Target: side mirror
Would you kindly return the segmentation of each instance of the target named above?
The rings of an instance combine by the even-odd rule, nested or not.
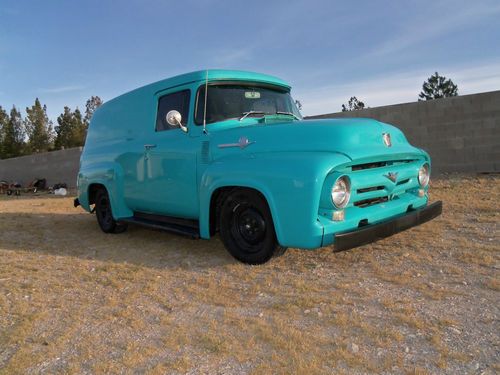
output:
[[[167,123],[172,126],[178,126],[185,132],[189,131],[188,130],[186,126],[182,125],[181,121],[182,117],[180,113],[176,110],[172,110],[167,113],[166,118]]]
[[[297,100],[295,100],[295,103],[299,110],[302,110],[302,105],[301,101]]]

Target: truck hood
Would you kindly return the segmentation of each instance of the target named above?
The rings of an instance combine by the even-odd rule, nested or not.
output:
[[[409,158],[421,156],[424,152],[410,145],[402,132],[395,127],[372,119],[357,119],[341,119],[309,120],[247,125],[211,132],[211,145],[212,157],[216,159],[237,154],[251,154],[271,152],[333,152],[342,154],[352,160],[375,160],[385,160],[397,158]],[[383,137],[384,132],[390,134],[392,145],[389,147],[385,145]]]

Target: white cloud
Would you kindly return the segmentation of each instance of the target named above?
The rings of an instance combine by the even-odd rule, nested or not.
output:
[[[373,107],[417,101],[423,83],[436,69],[427,68],[416,71],[412,71],[391,75],[390,73],[367,80],[335,85],[327,85],[310,89],[295,91],[295,95],[304,104],[304,115],[310,115],[339,112],[342,104],[346,104],[351,96],[355,96],[369,107]],[[481,65],[469,66],[449,67],[445,69],[438,69],[439,73],[453,80],[458,86],[459,94],[463,95],[481,92],[500,90],[500,60]]]
[[[365,58],[372,58],[394,54],[422,42],[435,38],[452,31],[460,29],[475,24],[481,19],[500,13],[500,4],[486,2],[482,3],[478,2],[473,2],[462,4],[458,4],[454,1],[437,3],[435,7],[429,8],[424,17],[416,17],[413,21],[406,25],[402,29],[390,34],[396,36],[393,38],[389,38],[381,44],[372,49]],[[434,16],[439,17],[437,21]]]
[[[231,67],[239,64],[245,61],[248,61],[252,59],[253,51],[253,46],[248,46],[246,47],[240,47],[232,49],[223,49],[212,53],[212,62],[215,66],[220,67]]]
[[[79,91],[85,89],[85,86],[79,85],[71,85],[69,86],[63,86],[51,88],[41,88],[37,90],[41,93],[48,94],[55,94],[71,92],[75,91]]]

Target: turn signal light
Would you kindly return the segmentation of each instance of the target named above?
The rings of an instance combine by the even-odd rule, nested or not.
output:
[[[345,211],[343,210],[339,210],[341,211],[334,211],[333,213],[332,220],[335,221],[343,221],[345,218]]]

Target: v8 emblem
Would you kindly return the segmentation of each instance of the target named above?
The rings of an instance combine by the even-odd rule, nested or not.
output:
[[[390,172],[387,174],[383,176],[387,178],[390,180],[394,183],[396,183],[398,174],[397,172]]]

